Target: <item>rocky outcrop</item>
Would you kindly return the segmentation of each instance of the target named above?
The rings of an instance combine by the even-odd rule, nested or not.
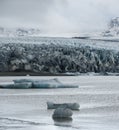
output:
[[[119,72],[119,51],[109,50],[110,49],[95,48],[89,46],[73,42],[75,43],[72,45],[68,44],[68,40],[66,44],[60,44],[61,40],[60,42],[59,40],[59,44],[54,44],[51,40],[49,44],[42,43],[44,44],[30,44],[12,43],[0,44],[0,72],[6,72],[25,71],[29,71],[39,73],[50,73],[54,74],[59,73],[64,73],[69,72],[73,73],[77,72],[84,73],[90,72],[103,73],[103,74],[107,72]]]
[[[109,23],[108,28],[107,30],[103,32],[103,36],[108,37],[112,36],[111,37],[115,36],[119,36],[119,17],[115,17],[117,18],[113,18]]]

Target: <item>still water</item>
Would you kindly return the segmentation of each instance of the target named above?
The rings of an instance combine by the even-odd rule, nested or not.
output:
[[[25,130],[27,129],[32,130],[50,130],[48,129],[57,130],[101,130],[99,129],[106,130],[119,130],[119,77],[113,76],[77,76],[47,77],[31,77],[27,77],[27,78],[38,79],[47,79],[58,78],[61,82],[75,85],[79,85],[79,88],[61,89],[0,89],[0,130]],[[52,119],[53,110],[47,110],[46,101],[51,101],[57,103],[72,102],[76,102],[80,104],[80,111],[73,111],[72,120],[65,121],[57,120]],[[26,77],[0,77],[0,82],[10,82],[14,79],[26,78]]]

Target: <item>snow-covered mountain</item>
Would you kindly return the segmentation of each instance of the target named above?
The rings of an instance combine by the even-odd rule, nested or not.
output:
[[[108,29],[107,30],[103,32],[103,36],[106,37],[115,37],[119,36],[119,17],[118,17],[111,19],[111,21],[109,22]]]
[[[25,36],[39,36],[41,32],[39,29],[35,28],[8,28],[0,27],[0,36],[12,37]]]
[[[79,36],[74,36],[74,38],[83,39],[109,39],[113,40],[114,39],[118,39],[119,41],[119,17],[117,17],[112,19],[111,19],[108,25],[107,29],[102,32],[95,32],[95,31],[91,33],[87,34],[89,33],[84,33],[82,34],[81,32]],[[52,35],[54,34],[49,34],[49,33],[42,30],[42,31],[38,28],[25,28],[21,27],[17,28],[10,28],[0,27],[0,37],[15,37],[30,36],[47,36],[51,37],[49,36],[53,37],[54,36],[55,38],[56,34]],[[58,36],[61,36],[61,34],[59,35],[58,33]],[[65,34],[62,36],[66,36]],[[69,36],[70,38],[70,35]]]

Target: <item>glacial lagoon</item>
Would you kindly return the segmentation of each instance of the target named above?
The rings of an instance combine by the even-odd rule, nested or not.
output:
[[[0,130],[17,130],[15,129],[24,130],[28,129],[31,130],[40,130],[38,129],[47,130],[51,129],[54,130],[101,130],[99,129],[108,130],[118,130],[119,128],[119,77],[113,76],[68,76],[56,77],[44,76],[40,77],[30,76],[31,79],[49,79],[56,78],[60,81],[67,84],[79,85],[79,88],[71,88],[49,89],[0,89]],[[59,120],[53,120],[52,115],[55,110],[47,110],[47,101],[51,101],[57,103],[63,103],[67,102],[71,103],[76,102],[80,104],[80,111],[73,111],[72,120],[65,121]],[[10,76],[12,77],[0,77],[0,83],[6,82],[10,82],[14,79],[23,79],[27,77],[16,77]]]

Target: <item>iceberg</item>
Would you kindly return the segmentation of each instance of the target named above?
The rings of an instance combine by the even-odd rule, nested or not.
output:
[[[0,88],[5,88],[6,89],[11,88],[15,88],[14,84],[12,83],[1,83],[0,86]]]
[[[73,116],[73,111],[72,113],[71,109],[65,108],[58,108],[54,111],[53,116],[53,118],[66,118],[64,119],[69,118],[71,118],[72,114]]]
[[[0,84],[0,88],[9,89],[25,89],[32,88],[32,83],[26,83],[28,82],[24,83],[26,82],[22,83],[12,83]]]
[[[80,107],[78,103],[68,103],[60,104],[56,104],[52,102],[47,102],[47,108],[50,109],[56,109],[60,107],[61,108],[62,107],[63,108],[67,108],[73,110],[79,110],[79,106]]]
[[[50,88],[50,85],[48,83],[38,82],[33,82],[33,88]],[[53,87],[52,86],[52,88],[53,88]]]
[[[40,80],[34,81],[32,82],[33,86],[33,88],[56,88],[61,85],[63,84],[59,81],[57,80],[59,79],[53,78],[55,79],[44,80]]]
[[[34,81],[31,79],[19,79],[17,80],[17,79],[12,81],[15,83],[19,83],[30,82],[32,83]]]
[[[32,88],[32,83],[28,82],[24,83],[26,82],[22,83],[14,83],[14,88],[17,89],[25,89]]]
[[[43,80],[39,80],[27,79],[23,79],[13,80],[14,83],[10,84],[12,83],[5,84],[1,84],[0,87],[1,88],[8,88],[21,89],[25,89],[34,88],[32,89],[36,88],[39,89],[43,89],[58,88],[78,88],[78,84],[77,86],[75,85],[69,85],[61,83],[58,79],[54,78],[55,79]]]

